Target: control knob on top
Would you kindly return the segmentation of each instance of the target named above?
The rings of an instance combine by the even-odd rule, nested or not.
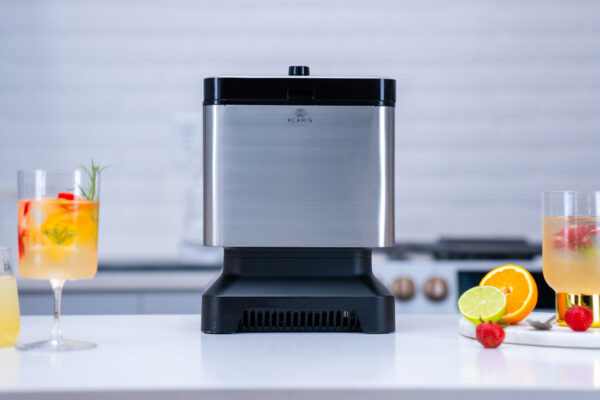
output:
[[[288,71],[288,75],[293,76],[306,76],[310,75],[310,71],[308,66],[290,66]]]

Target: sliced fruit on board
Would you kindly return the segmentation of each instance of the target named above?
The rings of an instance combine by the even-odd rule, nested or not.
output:
[[[515,265],[505,265],[494,269],[486,274],[480,283],[480,286],[492,286],[497,288],[506,294],[506,312],[503,318],[503,322],[507,324],[514,324],[519,322],[525,318],[531,313],[537,304],[538,292],[536,282],[530,273],[522,267]]]
[[[501,320],[505,312],[507,303],[505,294],[500,290],[494,287],[488,286],[477,286],[465,291],[460,297],[458,301],[458,308],[462,315],[468,320],[476,325],[482,322],[497,322]]]

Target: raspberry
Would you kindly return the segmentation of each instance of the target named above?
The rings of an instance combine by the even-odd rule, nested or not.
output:
[[[574,331],[585,331],[592,325],[593,321],[593,314],[588,308],[581,306],[576,305],[569,308],[565,314],[564,320],[570,328]]]
[[[569,250],[576,250],[578,243],[578,230],[577,226],[572,225],[570,226],[566,226],[555,234],[554,243],[554,248],[561,248],[568,247]]]
[[[592,245],[591,237],[589,236],[599,234],[600,232],[595,225],[587,224],[583,225],[572,225],[566,226],[554,235],[554,247],[559,249],[566,247],[570,250],[575,250],[581,247],[588,247]]]
[[[496,323],[483,322],[477,325],[476,332],[476,337],[479,342],[486,348],[494,348],[499,346],[503,341],[505,337],[505,332],[502,326]]]

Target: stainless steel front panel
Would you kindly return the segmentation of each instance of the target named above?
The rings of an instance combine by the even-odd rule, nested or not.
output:
[[[394,109],[390,107],[358,106],[272,106],[213,105],[204,107],[204,189],[205,209],[204,242],[208,246],[243,247],[381,247],[393,245],[394,236],[394,179]]]

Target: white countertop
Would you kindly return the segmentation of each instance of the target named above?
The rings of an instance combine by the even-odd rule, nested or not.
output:
[[[563,399],[600,399],[600,351],[575,349],[535,347],[504,344],[498,349],[484,349],[476,342],[457,334],[458,315],[397,315],[397,333],[384,335],[336,333],[264,333],[221,335],[201,334],[199,315],[183,315],[165,316],[137,315],[133,316],[65,316],[62,328],[66,337],[98,342],[98,349],[63,354],[23,353],[10,348],[0,350],[0,398],[54,399],[74,399],[86,394],[86,399],[211,399],[272,399],[285,397],[292,399],[399,399],[408,398],[431,399]],[[49,317],[22,317],[21,342],[36,340],[49,333],[51,321]]]

